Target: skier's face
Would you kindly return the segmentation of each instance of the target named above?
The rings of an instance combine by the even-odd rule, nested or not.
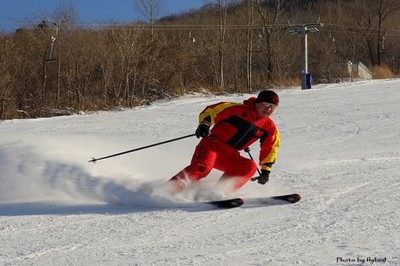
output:
[[[260,117],[267,117],[271,115],[276,109],[278,106],[274,104],[270,103],[262,102],[258,102],[260,103],[256,103],[255,106],[256,111]]]

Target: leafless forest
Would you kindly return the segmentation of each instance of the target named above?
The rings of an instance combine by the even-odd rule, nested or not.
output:
[[[260,89],[300,84],[301,50],[301,34],[289,30],[307,25],[315,25],[319,30],[308,34],[308,66],[315,82],[336,82],[347,74],[345,62],[359,60],[372,70],[375,78],[389,78],[398,76],[400,72],[400,0],[284,0],[219,0],[209,1],[203,8],[174,16],[160,18],[157,14],[157,0],[137,0],[138,8],[142,8],[144,20],[122,25],[77,25],[74,8],[63,7],[54,14],[52,20],[39,20],[11,33],[0,32],[0,119],[29,118],[69,114],[83,111],[106,110],[122,107],[131,107],[150,103],[155,100],[197,91],[217,93],[250,92]]]

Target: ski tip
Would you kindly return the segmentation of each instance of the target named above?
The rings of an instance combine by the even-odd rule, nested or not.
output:
[[[301,197],[301,195],[299,194],[293,194],[288,197],[288,201],[292,203],[296,203],[296,202],[300,201]]]
[[[239,206],[243,205],[244,204],[244,200],[241,198],[237,198],[236,200],[236,204]]]

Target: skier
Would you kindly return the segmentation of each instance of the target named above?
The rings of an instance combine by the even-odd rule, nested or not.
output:
[[[257,165],[253,160],[241,156],[239,151],[247,148],[253,143],[259,139],[260,143],[259,165],[261,170],[260,175],[254,178],[261,184],[268,182],[272,166],[276,160],[280,139],[278,130],[274,122],[270,116],[275,111],[279,104],[279,97],[273,90],[264,90],[259,93],[257,97],[252,97],[244,101],[243,103],[221,102],[208,106],[199,114],[199,124],[195,133],[197,138],[202,138],[196,147],[190,164],[169,180],[168,184],[172,184],[174,192],[178,192],[182,190],[190,183],[201,179],[207,176],[213,168],[224,172],[218,183],[229,192],[235,192],[244,185],[254,175],[257,170]]]

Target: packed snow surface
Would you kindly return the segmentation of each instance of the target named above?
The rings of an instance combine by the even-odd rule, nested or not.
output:
[[[296,204],[280,206],[246,206],[225,210],[218,210],[203,206],[187,208],[171,200],[161,187],[168,179],[188,164],[198,139],[192,137],[92,163],[89,160],[191,134],[196,129],[198,113],[206,106],[221,101],[241,102],[252,94],[214,96],[190,95],[174,100],[156,102],[148,106],[126,110],[50,118],[0,121],[0,265],[273,265],[400,265],[400,80],[380,80],[345,84],[319,85],[310,90],[288,89],[278,90],[282,104],[273,116],[281,132],[281,148],[268,183],[263,186],[251,181],[234,195],[223,195],[212,189],[221,173],[214,170],[199,186],[195,192],[205,197],[239,196],[245,199],[290,193],[300,193],[303,199]],[[255,144],[251,148],[252,157],[258,158],[259,146]],[[178,200],[191,200],[188,193]]]

